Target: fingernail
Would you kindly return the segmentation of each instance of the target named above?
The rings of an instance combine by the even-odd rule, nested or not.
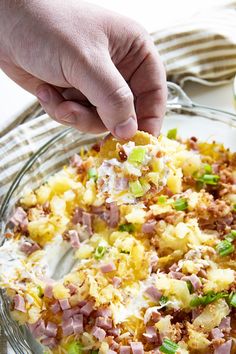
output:
[[[74,113],[70,113],[66,115],[59,118],[58,116],[58,120],[60,120],[60,121],[68,124],[73,125],[76,123],[77,119],[75,114]]]
[[[115,135],[120,138],[123,139],[128,139],[132,137],[136,132],[137,128],[137,123],[136,121],[132,116],[125,121],[116,125],[115,130]]]
[[[50,99],[50,93],[48,89],[42,88],[43,89],[39,89],[36,93],[37,97],[41,102],[46,104],[49,103]]]

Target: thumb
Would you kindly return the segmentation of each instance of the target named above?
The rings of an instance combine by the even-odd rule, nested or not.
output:
[[[115,136],[122,139],[129,139],[137,132],[137,120],[134,105],[134,98],[131,90],[127,83],[113,63],[109,55],[107,53],[106,55],[96,59],[85,69],[86,77],[84,76],[82,81],[73,83],[75,87],[81,91],[96,108],[100,118],[108,130]],[[74,75],[74,78],[79,77]]]

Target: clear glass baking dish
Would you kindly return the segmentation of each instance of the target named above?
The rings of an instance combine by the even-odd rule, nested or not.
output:
[[[68,160],[73,153],[79,151],[81,147],[88,146],[103,138],[104,134],[95,136],[87,134],[83,134],[71,128],[63,129],[38,150],[29,160],[18,174],[4,198],[0,211],[0,246],[4,241],[4,234],[6,227],[7,221],[12,213],[14,205],[21,195],[22,191],[25,187],[35,188],[43,182],[52,174],[59,170]],[[195,136],[204,141],[211,141],[215,140],[224,144],[233,151],[236,151],[236,115],[226,112],[194,104],[178,86],[172,83],[168,83],[169,94],[168,99],[167,112],[162,131],[164,133],[172,128],[177,128],[181,137],[185,138]],[[12,347],[17,354],[43,354],[43,349],[32,337],[26,327],[20,326],[11,318],[9,308],[9,302],[3,291],[0,289],[0,322]],[[68,260],[64,258],[60,263],[62,268]],[[58,278],[61,274],[60,267],[55,275]]]

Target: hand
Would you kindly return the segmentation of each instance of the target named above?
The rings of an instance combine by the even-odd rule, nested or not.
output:
[[[8,76],[21,86],[38,97],[41,104],[47,113],[58,122],[75,127],[81,131],[95,133],[108,130],[117,137],[127,139],[132,137],[138,128],[149,132],[155,135],[159,133],[163,116],[165,111],[166,95],[166,86],[165,71],[155,48],[147,32],[139,25],[130,19],[82,1],[74,0],[33,0],[29,1],[17,0],[0,1],[0,5],[4,4],[0,12],[0,66]]]

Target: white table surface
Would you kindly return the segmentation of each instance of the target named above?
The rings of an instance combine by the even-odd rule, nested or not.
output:
[[[225,0],[176,0],[148,0],[144,1],[130,0],[91,0],[89,1],[121,13],[133,18],[143,24],[149,32],[172,25],[174,22],[183,20],[197,12],[212,6],[212,5],[221,4]],[[32,103],[35,99],[33,96],[19,87],[13,82],[0,70],[0,119],[8,119],[20,113]],[[235,112],[233,101],[232,89],[232,85],[230,84],[215,88],[202,86],[194,83],[188,83],[185,87],[186,93],[196,102],[223,109],[233,112]],[[13,351],[9,348],[8,354],[13,354]]]

